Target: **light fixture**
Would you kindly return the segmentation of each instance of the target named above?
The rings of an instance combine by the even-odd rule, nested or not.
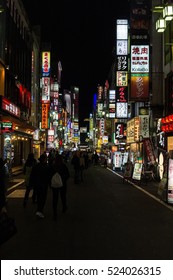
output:
[[[163,10],[163,18],[167,21],[171,21],[173,18],[173,5],[166,5],[164,9]]]
[[[159,18],[156,22],[156,28],[157,32],[164,32],[166,28],[166,22],[163,18]]]

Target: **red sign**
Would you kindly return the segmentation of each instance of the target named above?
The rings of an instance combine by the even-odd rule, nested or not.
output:
[[[20,108],[16,106],[16,105],[10,102],[10,100],[6,99],[8,98],[2,97],[2,109],[15,116],[20,118]]]
[[[144,139],[143,140],[144,147],[148,158],[149,163],[150,162],[155,163],[156,159],[154,154],[152,142],[151,142],[150,138],[146,138]]]

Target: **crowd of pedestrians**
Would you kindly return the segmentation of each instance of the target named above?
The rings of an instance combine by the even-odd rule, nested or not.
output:
[[[72,165],[74,171],[71,175],[74,179],[74,183],[79,185],[81,183],[85,180],[85,173],[88,168],[91,164],[96,165],[98,164],[99,158],[96,152],[92,154],[84,151],[65,152],[61,154],[56,150],[52,149],[47,156],[46,152],[44,152],[37,161],[33,153],[29,153],[25,163],[23,167],[23,172],[25,180],[25,192],[23,200],[23,207],[26,208],[28,203],[29,197],[31,196],[32,201],[36,206],[36,213],[35,213],[38,218],[44,218],[44,207],[46,202],[48,190],[50,187],[52,195],[52,215],[54,220],[57,220],[58,199],[61,198],[62,211],[63,213],[67,211],[67,190],[68,180],[70,177],[70,173],[68,168],[68,164]],[[6,162],[1,158],[0,159],[0,211],[6,211],[6,197],[8,182],[8,177],[9,177],[6,166]],[[62,186],[58,187],[58,185],[52,188],[51,181],[53,176],[57,171],[62,180]]]
[[[36,216],[39,218],[44,218],[44,207],[46,202],[48,189],[51,188],[52,194],[52,207],[53,219],[56,220],[57,216],[58,198],[60,193],[62,204],[62,210],[64,213],[67,209],[66,192],[67,194],[67,181],[70,175],[68,168],[64,161],[62,156],[57,152],[52,153],[52,150],[48,156],[44,152],[37,161],[34,157],[34,153],[30,153],[24,165],[23,172],[25,176],[25,186],[26,188],[23,202],[23,206],[26,207],[30,192],[32,191],[32,202],[37,204]],[[62,181],[62,186],[58,187],[58,185],[53,187],[51,185],[51,180],[53,176],[57,171],[61,177]]]

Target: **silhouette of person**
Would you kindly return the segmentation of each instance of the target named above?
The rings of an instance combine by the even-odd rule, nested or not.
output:
[[[47,160],[47,156],[44,154],[42,154],[39,159],[39,161],[33,168],[31,172],[30,178],[31,182],[32,185],[35,190],[35,192],[37,196],[37,209],[36,216],[40,218],[44,218],[44,216],[43,212],[47,196],[48,187],[50,186],[51,178],[52,174],[52,170],[50,166],[48,165]]]
[[[69,179],[70,175],[69,170],[66,164],[64,163],[62,155],[56,154],[55,159],[53,163],[53,173],[54,175],[57,171],[60,175],[63,183],[62,187],[58,188],[59,187],[55,188],[52,187],[52,196],[53,196],[52,200],[53,212],[53,217],[55,221],[57,218],[57,210],[59,194],[60,192],[60,195],[62,203],[62,210],[64,213],[67,209],[67,200],[66,196],[67,192],[67,180]]]
[[[25,163],[23,168],[23,172],[25,176],[25,185],[26,189],[23,203],[23,206],[26,207],[30,192],[32,190],[33,186],[31,185],[30,176],[33,166],[35,166],[37,162],[35,158],[34,159],[34,154],[29,152],[28,157]],[[32,198],[34,203],[35,199],[35,194],[33,190],[33,196]]]

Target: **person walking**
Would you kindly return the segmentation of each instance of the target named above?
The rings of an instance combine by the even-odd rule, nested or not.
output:
[[[65,212],[66,212],[67,208],[67,197],[66,199],[67,191],[67,180],[69,179],[70,175],[69,170],[66,164],[64,163],[62,155],[58,154],[56,154],[55,159],[53,163],[53,173],[54,175],[57,171],[61,177],[62,181],[62,187],[51,187],[52,191],[52,198],[53,216],[54,220],[57,220],[57,211],[59,194],[60,192],[60,195],[62,203],[62,211]]]
[[[47,160],[47,156],[44,154],[42,154],[38,160],[40,161],[33,167],[30,177],[30,182],[34,189],[37,197],[37,207],[36,216],[40,218],[44,218],[44,216],[43,212],[46,201],[48,188],[50,185],[52,174],[52,170],[50,166],[48,165]]]
[[[72,166],[73,164],[74,170],[74,182],[75,184],[79,183],[80,166],[79,152],[77,151],[76,150],[73,154],[71,162]]]
[[[80,152],[79,160],[80,166],[80,181],[83,182],[83,172],[85,168],[85,160],[83,152]]]
[[[26,207],[29,197],[30,192],[33,188],[32,184],[31,186],[30,176],[32,169],[36,164],[37,162],[35,158],[34,159],[34,154],[29,152],[28,157],[25,163],[23,168],[23,172],[25,176],[25,185],[26,189],[23,203],[23,206]],[[33,189],[33,193],[32,197],[34,203],[35,201],[35,193]]]

